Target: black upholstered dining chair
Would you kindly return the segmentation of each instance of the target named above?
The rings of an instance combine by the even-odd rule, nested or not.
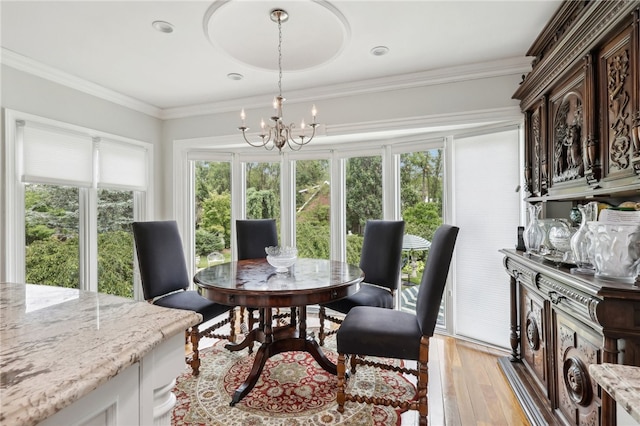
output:
[[[237,252],[238,260],[266,258],[265,248],[271,246],[278,246],[278,239],[276,223],[276,219],[246,219],[242,220],[236,220],[236,230]],[[252,330],[256,320],[253,315],[254,309],[248,309],[248,317],[247,321],[248,331]],[[241,323],[241,329],[244,329],[244,307],[240,307]],[[252,346],[249,346],[249,353],[252,353]]]
[[[338,324],[342,323],[340,318],[328,315],[326,311],[328,308],[346,315],[354,306],[373,306],[383,308],[394,309],[394,299],[399,283],[401,265],[402,245],[405,221],[368,220],[365,226],[363,243],[359,265],[365,275],[364,281],[354,295],[320,306],[319,313],[319,344],[323,346],[326,337],[336,332],[336,330],[325,330],[324,324],[326,320]]]
[[[202,315],[203,319],[201,323],[185,331],[185,342],[191,341],[192,353],[187,359],[195,376],[199,374],[200,359],[199,354],[199,342],[202,337],[211,337],[235,341],[235,313],[233,307],[215,303],[203,297],[196,290],[188,290],[191,280],[188,273],[181,239],[176,221],[148,221],[144,222],[134,222],[132,226],[144,296],[145,300],[156,305],[170,308],[194,311]],[[229,313],[228,317],[200,331],[201,325],[225,313]],[[219,334],[214,332],[226,324],[231,325],[229,334]]]
[[[244,220],[236,220],[237,252],[238,260],[262,258],[266,258],[265,247],[274,246],[278,246],[278,239],[276,223],[275,219],[248,219]]]
[[[345,401],[360,402],[398,407],[404,409],[418,410],[420,425],[426,425],[428,417],[428,399],[427,392],[428,378],[429,340],[433,335],[459,228],[449,225],[441,225],[435,232],[417,296],[415,314],[396,310],[371,307],[354,307],[346,316],[337,333],[337,341],[338,361],[337,365],[338,383],[337,401],[339,412],[344,412]],[[356,366],[360,364],[417,376],[417,400],[405,401],[396,401],[381,397],[346,394],[346,360],[348,356],[350,363],[350,375],[356,374]],[[380,360],[373,361],[365,358],[367,356],[390,358],[417,361],[417,369],[393,366]]]

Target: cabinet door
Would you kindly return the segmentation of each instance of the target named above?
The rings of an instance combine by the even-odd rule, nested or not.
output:
[[[521,342],[522,360],[524,364],[534,377],[541,391],[549,398],[549,391],[548,368],[547,362],[548,356],[548,351],[546,339],[547,331],[547,321],[544,300],[528,289],[521,287],[522,296],[521,301],[522,305],[520,310],[522,317],[520,322],[522,325]]]
[[[550,94],[549,101],[548,115],[549,123],[548,133],[549,140],[548,165],[550,176],[550,193],[560,191],[564,188],[587,184],[584,179],[586,152],[584,133],[587,127],[584,107],[587,102],[588,84],[588,67],[580,63],[568,77],[557,85]]]
[[[636,173],[640,174],[640,141],[633,137],[634,121],[634,85],[634,73],[638,73],[637,66],[632,61],[638,52],[633,52],[632,39],[632,28],[629,27],[605,45],[599,53],[601,98],[602,124],[602,138],[605,143],[604,174],[605,180],[615,180],[635,177]]]
[[[596,332],[580,322],[555,309],[553,311],[556,351],[555,379],[557,398],[555,406],[557,414],[570,425],[601,425],[601,401],[597,384],[589,375],[588,366],[595,363],[600,363],[602,359],[602,352],[599,346],[603,339]]]

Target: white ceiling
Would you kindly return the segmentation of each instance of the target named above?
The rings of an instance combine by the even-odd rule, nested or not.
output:
[[[531,44],[560,5],[560,1],[543,0],[521,1],[367,1],[325,0],[253,1],[10,1],[2,0],[0,4],[2,57],[18,58],[65,73],[164,111],[223,102],[260,95],[273,96],[277,90],[277,25],[270,20],[269,13],[274,8],[286,9],[291,17],[283,25],[283,94],[306,89],[325,89],[351,83],[364,84],[381,78],[524,57]],[[172,34],[158,32],[150,25],[157,20],[170,22],[175,28]],[[390,48],[385,56],[372,56],[371,49],[380,45]],[[228,73],[240,73],[245,77],[237,82],[227,78]]]

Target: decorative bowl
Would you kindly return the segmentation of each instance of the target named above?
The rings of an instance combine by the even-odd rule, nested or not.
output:
[[[288,271],[288,268],[295,264],[297,257],[297,249],[294,247],[289,247],[272,246],[264,248],[267,255],[267,262],[271,265],[276,268],[276,273],[283,273]]]
[[[590,249],[592,253],[595,266],[595,277],[633,283],[639,272],[640,264],[640,225],[620,223],[606,223],[594,221],[586,223],[591,233],[591,242]]]
[[[548,233],[548,238],[551,245],[555,249],[563,254],[571,251],[571,246],[570,242],[571,238],[576,231],[576,229],[573,229],[563,222],[560,221],[550,226]]]

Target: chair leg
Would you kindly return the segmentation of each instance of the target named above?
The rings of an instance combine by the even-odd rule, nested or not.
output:
[[[427,426],[428,422],[428,382],[429,376],[428,371],[429,349],[429,338],[424,336],[421,338],[418,365],[417,393],[418,399],[419,424],[422,426]]]
[[[244,334],[248,334],[249,330],[244,320],[245,308],[246,307],[242,306],[240,308],[240,332]]]
[[[235,308],[233,308],[229,310],[229,319],[230,329],[229,340],[231,343],[235,343],[236,339],[235,320]]]
[[[319,314],[319,344],[320,346],[324,346],[325,335],[324,328],[324,324],[326,312],[324,307],[320,305]]]
[[[338,387],[337,392],[337,396],[338,412],[342,413],[344,412],[345,396],[345,384],[346,386],[345,377],[345,354],[339,353],[338,357],[337,368],[337,383]]]
[[[350,362],[350,375],[354,375],[356,373],[357,359],[356,361],[357,355],[352,354],[352,355],[349,356]]]
[[[199,347],[199,340],[200,338],[199,333],[198,326],[193,326],[191,329],[190,335],[192,347],[192,353],[193,351],[192,358],[190,364],[192,369],[192,373],[195,377],[199,375],[199,371],[200,363],[198,345]]]

